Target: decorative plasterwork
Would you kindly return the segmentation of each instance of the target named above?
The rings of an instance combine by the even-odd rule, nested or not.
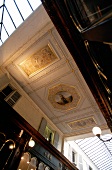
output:
[[[20,63],[19,66],[27,75],[27,76],[31,77],[48,66],[50,65],[58,59],[58,58],[53,52],[51,49],[49,44],[47,45],[39,51],[36,52],[36,53],[29,57],[25,60]]]
[[[73,129],[79,129],[83,128],[92,127],[96,125],[96,122],[94,118],[93,117],[90,117],[82,119],[75,121],[74,121],[67,123],[70,128]]]
[[[77,91],[76,88],[77,87],[61,84],[58,85],[49,89],[48,99],[54,108],[60,109],[63,110],[67,110],[69,109],[76,108],[80,100],[80,96]]]

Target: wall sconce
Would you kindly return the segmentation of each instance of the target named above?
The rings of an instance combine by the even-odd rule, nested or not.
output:
[[[112,138],[105,140],[104,141],[101,137],[101,129],[98,127],[93,127],[92,131],[94,135],[98,137],[101,141],[106,142],[111,141],[112,139]]]
[[[0,151],[4,148],[7,143],[9,143],[9,149],[13,150],[15,147],[15,142],[11,139],[7,139],[9,140],[6,140],[0,149]]]
[[[35,142],[32,138],[31,136],[29,143],[29,146],[32,147],[36,146],[35,145]]]
[[[5,142],[9,142],[9,141],[13,143],[9,145],[9,149],[14,149],[15,147],[15,142],[12,140],[10,139]]]
[[[8,151],[6,156],[4,166],[3,164],[3,169],[1,170],[5,169],[6,165],[7,165],[10,158],[14,150],[15,146],[16,146],[14,141],[11,139],[9,139],[5,141],[0,149],[0,152],[2,152],[4,148],[7,149],[11,150],[9,151],[11,152]],[[1,163],[2,161],[2,156],[1,158]],[[5,154],[5,153],[4,152],[4,154]]]

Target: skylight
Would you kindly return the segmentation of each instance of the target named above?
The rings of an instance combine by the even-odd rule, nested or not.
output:
[[[112,139],[109,143],[109,141],[105,142],[102,142],[99,138],[95,136],[96,137],[92,137],[78,140],[75,141],[82,150],[98,168],[100,170],[112,170]],[[111,139],[112,137],[112,135],[110,134],[105,134],[107,135],[102,135],[102,139],[105,140]]]
[[[27,17],[32,13],[33,13],[36,8],[40,5],[41,5],[41,1],[39,0],[0,0],[0,46],[4,43],[7,38],[17,29],[20,24],[22,24]]]

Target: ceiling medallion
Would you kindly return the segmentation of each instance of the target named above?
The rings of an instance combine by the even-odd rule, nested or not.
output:
[[[26,74],[29,77],[35,76],[34,75],[50,65],[55,62],[56,59],[57,61],[58,57],[53,53],[52,49],[51,49],[49,44],[43,48],[39,51],[38,51],[34,54],[20,63],[19,66]]]
[[[80,97],[74,86],[70,86],[62,84],[58,85],[49,89],[48,99],[54,108],[60,109],[62,110],[66,110],[71,109],[77,107],[78,104],[80,100]]]
[[[94,118],[93,117],[89,117],[87,118],[86,118],[74,121],[67,123],[70,128],[73,129],[78,129],[83,128],[92,127],[96,125],[96,122]]]

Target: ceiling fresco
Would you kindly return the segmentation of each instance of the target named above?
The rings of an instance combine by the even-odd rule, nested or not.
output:
[[[49,89],[48,100],[50,101],[54,108],[60,109],[62,110],[66,110],[71,109],[75,107],[77,107],[78,104],[80,100],[80,97],[78,93],[77,92],[75,87],[66,85],[65,84],[62,84],[58,85]]]
[[[43,48],[39,51],[32,55],[32,56],[28,58],[24,61],[22,61],[19,65],[20,68],[25,72],[27,76],[31,77],[48,66],[54,62],[56,62],[54,61],[58,58],[57,57],[52,51],[49,44]]]
[[[76,121],[70,122],[69,121],[68,126],[71,126],[69,127],[73,129],[77,129],[82,128],[80,129],[88,127],[89,125],[92,129],[92,127],[96,126],[97,123],[93,117],[90,117],[82,119]]]

